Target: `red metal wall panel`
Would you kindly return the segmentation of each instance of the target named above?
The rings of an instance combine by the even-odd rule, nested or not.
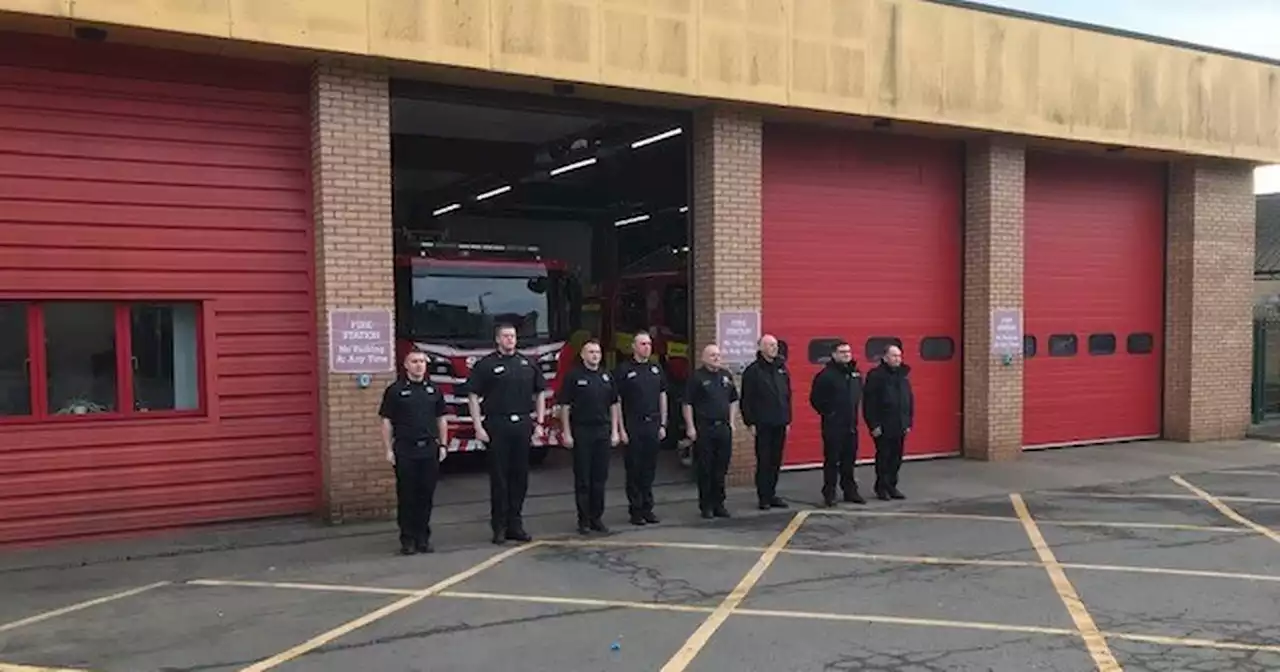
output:
[[[894,337],[901,340],[918,400],[917,426],[905,446],[910,456],[956,453],[960,448],[962,275],[963,157],[960,145],[925,139],[786,126],[766,126],[763,153],[763,328],[787,343],[794,390],[794,420],[785,463],[789,466],[821,463],[822,453],[818,422],[807,401],[811,381],[820,366],[808,360],[809,344],[816,339],[844,338],[851,343],[863,374],[870,368],[864,348],[869,338]],[[924,338],[949,338],[954,346],[950,359],[922,362],[919,348]],[[865,458],[873,454],[871,439],[863,427],[859,455]]]
[[[1161,415],[1166,168],[1164,164],[1104,158],[1032,153],[1027,157],[1024,292],[1026,334],[1035,338],[1036,354],[1026,358],[1024,382],[1024,446],[1033,447],[1159,436]],[[1075,335],[1078,345],[1074,356],[1050,356],[1053,335]],[[1114,335],[1115,354],[1089,354],[1090,335]],[[1131,334],[1150,334],[1153,346],[1147,354],[1130,353],[1127,341]]]
[[[309,100],[307,72],[297,67],[4,34],[0,38],[0,299],[163,300],[201,302],[203,310],[204,417],[160,419],[80,419],[58,422],[0,424],[0,544],[30,543],[256,517],[307,513],[315,509],[319,496],[317,351],[309,177]]]

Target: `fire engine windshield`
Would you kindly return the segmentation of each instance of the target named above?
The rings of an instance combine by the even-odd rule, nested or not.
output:
[[[410,328],[414,337],[459,342],[491,342],[496,324],[507,323],[515,326],[522,341],[543,340],[551,338],[554,321],[551,311],[558,302],[557,278],[541,266],[507,266],[500,264],[462,264],[453,262],[414,268],[412,280],[412,322]]]

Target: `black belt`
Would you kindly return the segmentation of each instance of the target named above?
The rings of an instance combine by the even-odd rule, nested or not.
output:
[[[716,427],[729,425],[728,420],[697,420],[694,425],[701,427]]]
[[[396,439],[394,443],[400,446],[410,446],[419,448],[434,447],[439,446],[439,441],[434,437],[429,437],[422,439]]]
[[[660,419],[658,414],[642,414],[644,415],[628,416],[624,418],[627,423],[641,423],[654,422]]]

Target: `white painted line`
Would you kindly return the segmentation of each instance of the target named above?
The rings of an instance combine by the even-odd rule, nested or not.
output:
[[[165,581],[150,584],[129,590],[82,602],[42,613],[16,621],[0,625],[0,633],[52,619],[72,613],[118,600],[134,596],[170,584]]]

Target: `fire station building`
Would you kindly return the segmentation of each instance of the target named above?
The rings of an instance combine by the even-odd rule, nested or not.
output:
[[[1251,276],[1254,241],[1253,167],[1280,161],[1280,65],[942,0],[349,0],[160,2],[0,0],[0,545],[23,545],[313,512],[337,522],[388,515],[395,497],[373,413],[390,372],[369,379],[333,368],[329,316],[336,311],[396,311],[393,175],[392,124],[398,91],[419,83],[475,90],[495,100],[555,99],[557,106],[642,108],[688,120],[688,220],[690,353],[717,339],[717,316],[760,314],[760,328],[784,340],[798,390],[788,464],[802,467],[822,460],[816,424],[805,403],[807,384],[836,338],[851,341],[864,368],[888,343],[900,343],[912,370],[919,411],[908,454],[1013,461],[1026,449],[1159,438],[1193,442],[1243,437],[1249,417]],[[735,449],[733,473],[750,474],[754,457],[746,443]]]

